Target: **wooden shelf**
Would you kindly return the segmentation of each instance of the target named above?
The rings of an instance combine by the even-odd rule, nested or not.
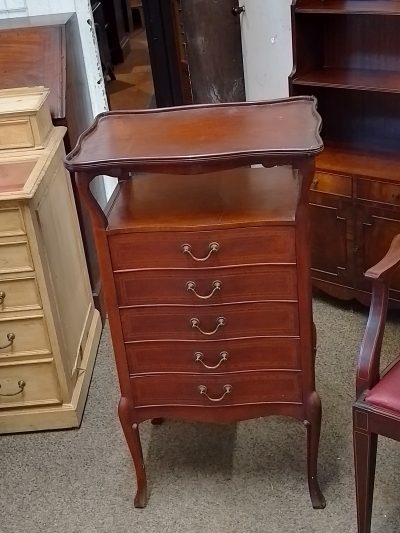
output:
[[[324,171],[356,176],[367,177],[373,178],[379,180],[400,183],[400,156],[390,155],[386,153],[373,153],[369,151],[353,150],[336,146],[331,146],[328,144],[325,149],[317,158],[317,168]]]
[[[295,8],[296,13],[335,14],[358,14],[389,15],[400,15],[400,0],[366,0],[362,1],[358,0],[299,0]]]
[[[400,72],[390,71],[368,70],[330,69],[324,69],[314,70],[305,74],[296,77],[293,81],[293,85],[304,86],[311,86],[339,88],[368,91],[396,93],[400,93]]]

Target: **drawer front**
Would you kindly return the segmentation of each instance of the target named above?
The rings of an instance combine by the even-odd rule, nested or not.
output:
[[[11,206],[9,207],[0,209],[0,237],[2,236],[25,235],[25,227],[21,210],[18,206]]]
[[[3,319],[0,318],[0,359],[21,355],[28,353],[50,353],[50,345],[45,322],[43,317],[23,317],[25,318]],[[11,343],[11,336],[14,337]]]
[[[53,361],[50,359],[42,359],[36,362],[26,362],[15,364],[8,364],[0,363],[0,408],[25,407],[36,405],[59,404],[61,400],[55,368]]]
[[[362,179],[358,179],[357,184],[357,198],[398,206],[400,205],[400,186],[393,184]]]
[[[199,268],[259,263],[295,263],[295,236],[293,227],[282,227],[246,228],[219,231],[136,233],[109,235],[109,244],[112,262],[114,270],[149,268]],[[184,245],[188,245],[188,251],[184,252]],[[217,250],[212,247],[213,243],[217,243]]]
[[[33,264],[28,244],[25,240],[21,242],[0,242],[0,273],[29,271],[33,271]]]
[[[346,176],[337,174],[333,174],[322,172],[316,172],[314,179],[311,186],[312,191],[348,197],[351,198],[352,196],[352,179],[350,176]]]
[[[0,149],[30,148],[34,146],[34,138],[31,123],[28,118],[20,118],[22,119],[6,120],[0,120]]]
[[[18,311],[26,309],[41,309],[41,302],[37,284],[35,278],[30,277],[28,278],[4,279],[0,279],[0,315],[3,313],[13,311]]]
[[[260,336],[298,336],[298,312],[296,303],[278,302],[205,306],[186,306],[176,307],[172,306],[146,307],[139,307],[120,310],[121,321],[125,341],[154,340],[166,340],[170,339],[181,340],[194,340],[221,339]],[[194,318],[197,322],[195,326],[191,323]]]
[[[212,407],[247,404],[274,403],[302,403],[301,373],[291,371],[246,372],[227,374],[212,374],[205,376],[181,374],[162,374],[147,376],[136,376],[131,378],[135,406],[178,405],[207,406]]]
[[[297,278],[295,266],[275,266],[271,265],[213,269],[153,270],[132,271],[114,274],[119,306],[170,304],[193,304],[224,303],[267,300],[297,300]]]
[[[181,341],[137,342],[126,344],[126,352],[130,374],[166,372],[208,373],[217,371],[230,372],[249,370],[280,369],[301,369],[299,346],[299,339],[293,338],[253,338],[222,341]]]

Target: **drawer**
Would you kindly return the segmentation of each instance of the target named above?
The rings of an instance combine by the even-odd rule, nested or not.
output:
[[[28,271],[33,271],[33,264],[29,248],[27,241],[8,242],[0,242],[0,273]]]
[[[53,360],[50,358],[32,362],[33,361],[19,363],[5,364],[0,361],[0,408],[25,407],[36,405],[44,405],[61,403],[61,399]]]
[[[125,341],[154,340],[191,340],[220,339],[260,336],[298,336],[298,318],[297,303],[279,302],[256,302],[258,303],[205,306],[177,306],[139,307],[120,310],[121,321]],[[192,319],[198,321],[195,328],[192,324]]]
[[[18,206],[11,206],[9,207],[0,209],[0,237],[4,236],[23,235],[25,234],[25,227],[21,210]]]
[[[166,372],[208,373],[217,371],[230,372],[249,370],[278,369],[301,369],[301,364],[299,348],[299,339],[293,338],[251,338],[221,341],[178,341],[136,342],[126,344],[126,353],[130,374]]]
[[[204,376],[183,374],[166,374],[135,376],[131,378],[134,402],[135,406],[177,405],[213,407],[246,404],[275,403],[302,403],[301,373],[293,371],[271,371],[269,372],[241,372],[229,374],[211,374]]]
[[[265,227],[232,229],[219,231],[136,233],[108,235],[113,270],[119,270],[149,268],[199,268],[260,263],[295,263],[295,236],[293,226],[285,227]],[[183,251],[184,244],[189,246],[188,252]],[[217,251],[212,247],[213,243],[217,244]]]
[[[19,318],[5,319],[0,318],[0,359],[36,352],[43,353],[50,353],[50,345],[45,322],[43,317],[37,316]],[[11,336],[15,336],[13,340],[9,340]]]
[[[312,191],[336,195],[352,198],[352,179],[350,176],[346,176],[337,174],[333,174],[322,172],[316,172],[314,179],[311,186]]]
[[[35,309],[41,309],[41,303],[37,283],[35,277],[25,277],[27,278],[0,279],[0,315],[5,312]]]
[[[357,180],[357,196],[358,198],[377,202],[399,206],[400,204],[400,185],[375,181],[360,179]]]
[[[115,274],[115,282],[119,306],[170,304],[189,304],[228,303],[235,302],[269,300],[297,300],[297,275],[295,266],[272,266],[255,266],[213,269],[145,270],[132,271]]]
[[[23,118],[0,120],[0,149],[6,149],[8,150],[18,148],[31,148],[35,146],[35,141],[33,132],[31,122],[28,118],[23,117]]]

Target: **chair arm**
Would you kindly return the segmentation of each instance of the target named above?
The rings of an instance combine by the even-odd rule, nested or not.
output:
[[[365,273],[365,277],[374,280],[379,280],[386,281],[390,282],[391,277],[395,270],[400,267],[400,233],[393,239],[388,251],[382,260],[372,267]]]
[[[357,368],[356,381],[356,394],[358,398],[362,392],[373,387],[379,380],[380,360],[383,337],[386,320],[388,300],[389,284],[392,276],[396,269],[400,267],[400,234],[394,238],[388,251],[383,259],[365,273],[365,277],[372,279],[372,296],[370,310],[368,320],[360,350]]]

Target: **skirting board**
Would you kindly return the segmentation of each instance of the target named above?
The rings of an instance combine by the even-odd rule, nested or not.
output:
[[[0,434],[46,430],[71,428],[80,426],[95,362],[102,329],[102,322],[98,311],[94,310],[93,318],[88,337],[85,350],[80,367],[84,370],[78,377],[72,398],[70,403],[57,406],[39,407],[34,407],[27,409],[8,409],[0,412]]]

